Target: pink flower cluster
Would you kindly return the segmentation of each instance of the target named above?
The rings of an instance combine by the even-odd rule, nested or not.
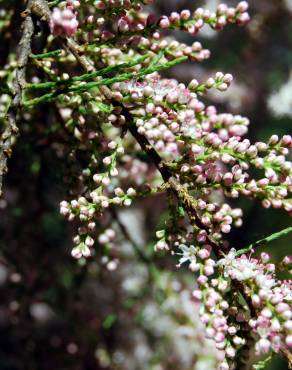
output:
[[[262,253],[259,259],[253,258],[243,255],[236,259],[232,249],[228,256],[217,263],[224,268],[224,276],[229,277],[233,280],[244,282],[246,291],[250,297],[258,316],[250,320],[249,324],[257,338],[256,351],[258,355],[266,354],[271,350],[278,352],[287,346],[287,350],[291,350],[292,346],[292,281],[279,281],[276,277],[276,265],[270,262],[270,256],[266,253]]]
[[[216,267],[211,255],[211,247],[204,244],[201,248],[180,244],[178,248],[182,251],[180,260],[180,264],[189,262],[189,268],[193,271],[201,273],[197,280],[199,288],[193,292],[193,297],[203,303],[201,311],[201,319],[206,327],[206,336],[215,340],[217,349],[223,352],[223,361],[219,367],[223,370],[233,368],[235,356],[238,350],[246,344],[246,340],[240,333],[242,329],[242,323],[248,323],[252,331],[252,336],[256,343],[255,349],[258,356],[267,354],[271,351],[278,353],[286,348],[289,352],[292,347],[292,297],[291,293],[292,285],[291,281],[281,281],[276,278],[276,265],[271,263],[268,254],[262,253],[260,258],[254,258],[244,255],[236,258],[236,250],[231,250],[225,257],[217,262]],[[244,282],[245,292],[251,299],[255,315],[249,319],[250,314],[246,307],[236,304],[230,305],[229,293],[230,281]]]
[[[199,301],[203,304],[200,311],[201,319],[206,328],[206,337],[215,341],[216,348],[221,352],[221,362],[218,369],[223,370],[227,370],[234,367],[234,359],[238,350],[246,343],[246,339],[240,333],[240,323],[245,314],[240,308],[230,305],[230,300],[225,296],[228,291],[229,284],[227,279],[221,275],[215,277],[216,269],[216,264],[211,255],[212,249],[210,245],[204,244],[200,247],[202,248],[180,244],[178,248],[182,251],[180,261],[180,265],[186,262],[190,262],[189,268],[193,271],[199,273],[197,281],[198,285],[198,289],[193,292],[193,296],[195,300]]]
[[[101,0],[95,3],[97,13],[88,15],[87,22],[90,28],[97,37],[94,38],[94,42],[99,42],[100,45],[104,45],[109,41],[113,41],[120,48],[131,47],[145,49],[159,48],[159,44],[162,39],[163,45],[168,44],[168,40],[162,37],[162,31],[166,29],[170,30],[175,29],[185,31],[193,35],[197,34],[205,23],[218,30],[223,28],[227,23],[235,23],[241,25],[246,24],[249,20],[249,16],[246,11],[248,7],[247,2],[243,1],[235,8],[228,7],[224,4],[220,4],[216,12],[212,13],[206,9],[199,8],[193,14],[188,10],[183,10],[179,13],[174,12],[169,16],[162,16],[159,20],[152,14],[148,14],[142,11],[142,4],[148,5],[154,1],[150,0],[139,1],[121,0],[108,2]],[[191,48],[187,45],[175,41],[177,45],[180,45],[180,52],[184,52],[185,47],[185,55],[191,54]],[[112,17],[111,22],[106,22],[107,17]]]
[[[236,8],[230,7],[224,4],[220,4],[218,5],[216,13],[211,13],[208,9],[198,8],[193,14],[188,10],[182,10],[180,13],[174,12],[168,17],[164,16],[160,19],[159,24],[160,28],[165,29],[179,28],[195,36],[204,25],[206,23],[210,25],[215,29],[220,30],[228,23],[236,23],[240,25],[244,25],[249,22],[250,19],[248,13],[246,12],[248,8],[248,3],[245,1],[243,1],[238,4]]]
[[[70,37],[74,35],[76,33],[78,26],[78,21],[76,17],[76,12],[74,11],[73,2],[72,3],[71,1],[69,6],[62,10],[58,8],[54,8],[51,16],[50,23],[51,32],[52,32],[54,36]]]

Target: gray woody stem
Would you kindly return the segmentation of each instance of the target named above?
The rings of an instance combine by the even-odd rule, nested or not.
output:
[[[11,103],[7,113],[6,126],[0,137],[0,196],[2,195],[3,177],[7,171],[7,162],[12,153],[12,147],[18,134],[17,117],[22,104],[22,91],[26,84],[25,77],[26,68],[31,51],[31,43],[34,31],[34,25],[32,17],[32,14],[44,19],[49,19],[50,13],[48,6],[47,1],[43,0],[28,0],[26,10],[21,14],[24,18],[22,26],[22,35],[17,48],[17,58],[16,79],[14,85],[14,90]]]

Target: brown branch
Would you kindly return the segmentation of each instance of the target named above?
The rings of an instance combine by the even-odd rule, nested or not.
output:
[[[7,170],[7,162],[12,153],[12,147],[18,133],[17,120],[18,111],[21,105],[22,93],[25,83],[25,73],[26,67],[31,50],[31,42],[34,31],[34,24],[30,13],[24,15],[25,17],[22,27],[22,35],[17,50],[17,54],[18,58],[16,72],[16,79],[14,85],[14,91],[13,98],[7,113],[7,125],[2,134],[0,140],[0,196],[2,195],[3,177]],[[33,0],[27,2],[27,11],[33,3]]]
[[[132,135],[140,145],[143,150],[148,156],[154,164],[160,173],[164,181],[170,188],[175,195],[178,200],[182,203],[192,225],[193,225],[197,228],[205,230],[207,233],[207,241],[213,248],[215,254],[218,258],[223,255],[219,243],[216,243],[210,235],[210,231],[202,222],[195,208],[194,204],[195,200],[181,184],[177,178],[173,175],[162,159],[153,147],[149,142],[147,138],[139,133],[136,126],[132,122],[132,118],[129,112],[123,107],[123,112],[128,122],[127,127]]]
[[[31,44],[34,31],[34,27],[33,16],[48,21],[51,13],[46,0],[28,0],[26,8],[21,14],[24,19],[22,26],[22,34],[17,49],[17,59],[16,78],[15,80],[12,101],[8,110],[6,118],[7,124],[0,138],[0,197],[3,193],[2,189],[3,185],[3,178],[8,169],[7,166],[7,161],[11,156],[14,143],[19,131],[17,124],[18,118],[18,114],[22,104],[22,92],[26,82],[25,74],[28,61],[31,51]]]

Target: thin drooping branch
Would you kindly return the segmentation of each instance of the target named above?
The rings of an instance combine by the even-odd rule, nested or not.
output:
[[[151,264],[152,262],[151,260],[137,244],[133,239],[130,234],[127,228],[120,219],[118,213],[114,207],[111,208],[111,213],[114,219],[117,223],[125,239],[130,242],[136,254],[142,262]]]

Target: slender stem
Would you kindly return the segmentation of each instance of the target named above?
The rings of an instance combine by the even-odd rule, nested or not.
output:
[[[24,105],[29,107],[37,105],[43,103],[52,101],[56,99],[61,95],[65,94],[69,92],[75,92],[79,93],[101,86],[106,86],[111,85],[117,82],[121,82],[129,80],[133,78],[137,78],[159,71],[165,70],[170,68],[187,60],[188,58],[184,56],[165,63],[156,65],[143,69],[139,72],[134,75],[131,73],[126,73],[121,75],[106,79],[96,81],[92,81],[87,83],[75,86],[63,87],[51,93],[45,94],[40,97],[33,99],[25,101]]]
[[[56,50],[50,51],[45,53],[37,54],[32,54],[31,53],[30,58],[35,59],[42,59],[51,57],[60,55],[63,51],[63,49],[58,49]]]
[[[120,219],[118,214],[115,208],[113,207],[111,210],[112,215],[119,227],[126,240],[128,240],[131,244],[136,254],[142,262],[147,263],[152,263],[152,261],[137,244],[133,239],[130,234],[127,228],[122,222]]]
[[[26,85],[26,89],[34,90],[37,89],[43,89],[55,87],[62,85],[69,85],[74,82],[88,81],[98,76],[102,76],[109,73],[116,72],[122,69],[129,68],[141,63],[146,59],[152,55],[148,53],[127,63],[122,63],[118,65],[106,67],[93,72],[84,74],[80,76],[76,76],[71,78],[67,80],[61,80],[56,82],[50,81],[42,83],[28,84]],[[43,56],[47,54],[38,54]],[[34,56],[34,58],[36,57],[38,56]]]
[[[235,256],[239,256],[243,254],[245,254],[258,247],[262,245],[266,244],[279,238],[287,235],[291,233],[292,233],[292,227],[288,227],[278,232],[272,234],[264,238],[252,243],[248,246],[241,249],[236,252]]]
[[[48,5],[49,5],[50,8],[59,4],[59,2],[60,4],[62,0],[52,0],[54,1],[50,1]]]

